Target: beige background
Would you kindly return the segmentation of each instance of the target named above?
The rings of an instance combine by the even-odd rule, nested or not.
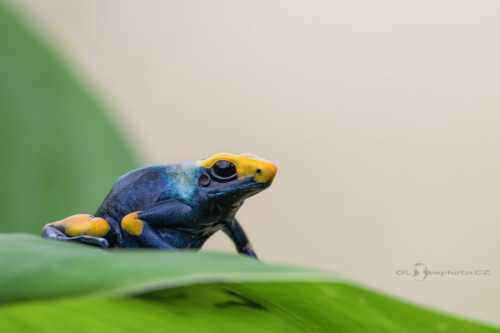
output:
[[[289,263],[335,271],[373,287],[416,302],[466,316],[500,323],[500,154],[500,2],[494,1],[225,1],[128,1],[24,0],[15,2],[41,33],[49,37],[111,107],[119,121],[144,158],[145,164],[164,163],[207,157],[218,152],[253,152],[275,162],[280,169],[272,188],[245,203],[239,215],[262,261]],[[430,277],[419,283],[395,271],[409,268],[420,261],[433,270],[491,270],[491,276],[466,276]],[[221,233],[208,242],[206,249],[234,251],[231,242]]]

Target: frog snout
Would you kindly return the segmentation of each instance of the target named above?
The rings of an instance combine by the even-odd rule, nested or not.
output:
[[[256,168],[255,173],[254,180],[258,182],[270,182],[275,178],[277,171],[277,167],[273,164],[271,162],[267,162],[267,163],[261,165]]]
[[[250,153],[246,153],[240,155],[240,156],[250,160],[247,166],[251,166],[253,170],[253,174],[254,178],[253,179],[257,182],[271,182],[275,177],[277,172],[277,168],[274,164],[269,161],[259,157],[259,156]]]

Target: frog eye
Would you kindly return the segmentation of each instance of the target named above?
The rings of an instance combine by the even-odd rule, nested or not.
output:
[[[223,178],[227,178],[236,175],[236,168],[234,164],[228,161],[224,160],[219,160],[213,165],[212,169],[214,174],[219,177]]]

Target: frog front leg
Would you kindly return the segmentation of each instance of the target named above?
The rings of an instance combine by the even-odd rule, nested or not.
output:
[[[251,244],[246,235],[243,229],[236,219],[233,219],[231,222],[227,223],[223,230],[231,239],[235,245],[238,252],[249,256],[253,258],[258,260],[257,256],[254,251]]]
[[[104,248],[109,248],[109,243],[105,238],[108,234],[110,230],[110,225],[105,219],[86,214],[80,214],[71,216],[63,220],[45,225],[42,235],[43,238],[76,242],[94,245]]]
[[[178,250],[158,233],[155,229],[172,227],[184,221],[188,221],[193,218],[191,208],[180,201],[171,199],[156,204],[144,210],[129,214],[122,219],[121,224],[122,230],[130,236],[140,247],[147,248],[155,248],[173,250]],[[126,239],[120,247],[127,247]]]

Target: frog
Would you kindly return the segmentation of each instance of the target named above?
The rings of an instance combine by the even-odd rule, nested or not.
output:
[[[232,240],[238,253],[257,259],[256,254],[245,232],[235,216],[245,200],[270,187],[277,173],[277,168],[275,164],[254,154],[248,153],[237,155],[221,153],[205,159],[149,166],[134,170],[122,176],[117,180],[101,205],[93,215],[85,214],[77,214],[56,222],[45,224],[41,237],[49,239],[82,243],[102,248],[147,248],[177,251],[184,249],[192,249],[199,250],[211,235],[221,230]]]

